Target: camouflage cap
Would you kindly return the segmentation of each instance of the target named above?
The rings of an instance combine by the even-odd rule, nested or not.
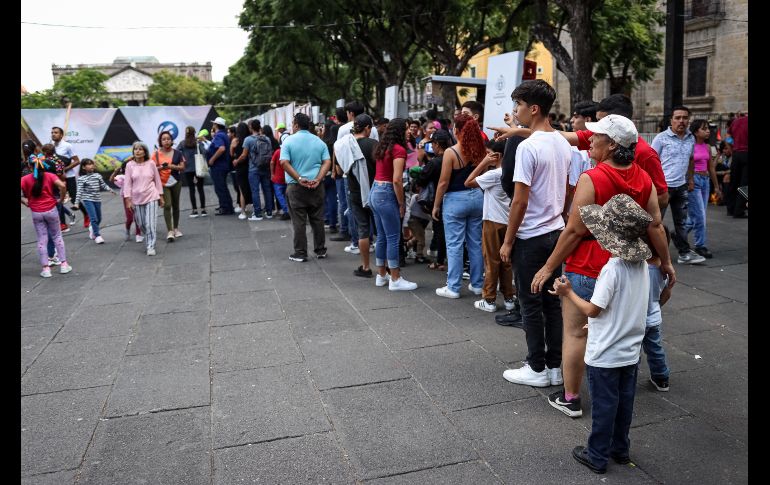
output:
[[[595,204],[580,207],[580,214],[583,222],[602,247],[613,255],[625,260],[634,262],[649,259],[652,255],[650,249],[641,238],[646,232],[647,228],[652,221],[652,217],[627,194],[617,194],[602,206]]]

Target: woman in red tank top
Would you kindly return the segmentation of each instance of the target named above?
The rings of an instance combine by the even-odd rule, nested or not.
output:
[[[590,301],[596,279],[610,256],[588,232],[580,217],[579,208],[591,204],[602,205],[615,195],[623,193],[630,196],[654,218],[647,231],[650,241],[661,258],[661,271],[668,275],[671,287],[676,280],[662,223],[656,191],[648,174],[632,162],[638,133],[632,121],[620,115],[609,115],[594,123],[586,123],[586,127],[593,132],[589,154],[597,163],[596,167],[583,173],[578,181],[568,222],[547,262],[533,278],[531,292],[540,292],[543,286],[552,283],[545,280],[566,260],[565,276],[569,278],[575,291],[585,300]],[[549,395],[549,401],[552,406],[573,417],[581,416],[579,392],[583,376],[587,318],[568,299],[562,298],[562,312],[564,325],[562,358],[563,368],[564,390]]]

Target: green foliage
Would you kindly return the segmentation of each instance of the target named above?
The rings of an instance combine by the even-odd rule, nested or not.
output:
[[[663,33],[657,31],[657,27],[665,25],[665,13],[657,9],[656,0],[606,0],[592,18],[592,43],[595,54],[595,66],[594,77],[596,81],[609,78],[612,93],[622,92],[629,93],[633,85],[652,79],[655,72],[662,64],[661,53],[663,49]]]
[[[61,100],[54,92],[52,88],[47,90],[26,94],[21,96],[21,107],[24,109],[42,109],[61,108]]]
[[[63,75],[56,81],[51,89],[25,95],[21,99],[23,108],[61,108],[66,107],[67,103],[71,102],[73,108],[90,108],[99,107],[104,104],[109,105],[113,102],[104,86],[104,82],[108,79],[107,75],[92,69],[83,69],[71,74]]]
[[[206,104],[205,100],[206,92],[201,82],[197,79],[175,74],[164,70],[153,75],[153,84],[148,87],[148,104],[154,106],[197,106]]]

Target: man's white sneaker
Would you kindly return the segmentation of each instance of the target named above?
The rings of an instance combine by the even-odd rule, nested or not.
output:
[[[102,236],[97,236],[95,239],[95,243],[98,244],[103,244],[105,242]]]
[[[136,235],[135,241],[137,242],[135,243],[140,243],[144,241],[144,236],[140,235]]]
[[[482,294],[482,290],[483,289],[474,287],[470,282],[468,285],[468,290],[475,294],[477,296]]]
[[[405,278],[401,277],[397,280],[391,279],[389,283],[389,291],[407,291],[416,289],[418,286],[416,283],[407,281]]]
[[[536,372],[532,370],[528,363],[522,367],[517,369],[509,369],[503,372],[503,377],[508,381],[517,384],[529,385],[535,387],[547,387],[551,385],[547,369],[544,369],[540,372]]]
[[[677,261],[680,264],[697,264],[705,262],[706,258],[700,255],[693,250],[689,250],[688,252],[679,255]]]
[[[496,303],[488,303],[485,299],[481,299],[474,302],[474,307],[478,309],[483,311],[492,313],[496,311],[497,309]]]
[[[148,248],[146,254],[149,256],[155,256],[156,254],[156,252],[154,248]]]
[[[360,250],[358,246],[355,246],[351,244],[351,245],[345,247],[344,250],[346,252],[352,254],[360,254]]]
[[[240,212],[238,216],[238,219],[241,220],[246,220],[247,218],[246,214],[242,212]]]
[[[442,296],[442,297],[455,299],[460,298],[460,296],[459,292],[455,292],[450,289],[446,286],[434,290],[438,296]]]
[[[554,368],[550,368],[546,367],[551,386],[563,385],[563,378],[562,371],[560,367]]]
[[[384,286],[390,282],[391,278],[390,274],[385,273],[387,274],[385,276],[381,276],[378,272],[375,280],[376,286],[380,287]]]

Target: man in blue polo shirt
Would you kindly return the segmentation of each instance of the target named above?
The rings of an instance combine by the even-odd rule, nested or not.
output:
[[[298,112],[293,119],[292,135],[287,137],[281,146],[280,163],[285,172],[285,178],[287,185],[286,195],[294,233],[294,253],[288,258],[293,261],[302,262],[307,261],[306,219],[308,219],[313,233],[315,253],[318,259],[326,258],[325,236],[323,215],[324,205],[324,188],[321,182],[332,164],[327,146],[317,135],[309,133],[310,121],[309,116]]]
[[[218,117],[212,120],[212,126],[213,138],[207,151],[208,164],[210,168],[210,173],[214,187],[219,203],[219,209],[214,213],[217,215],[230,215],[234,214],[233,202],[226,181],[227,175],[230,171],[230,159],[229,150],[230,142],[227,136],[226,123],[222,117]]]

